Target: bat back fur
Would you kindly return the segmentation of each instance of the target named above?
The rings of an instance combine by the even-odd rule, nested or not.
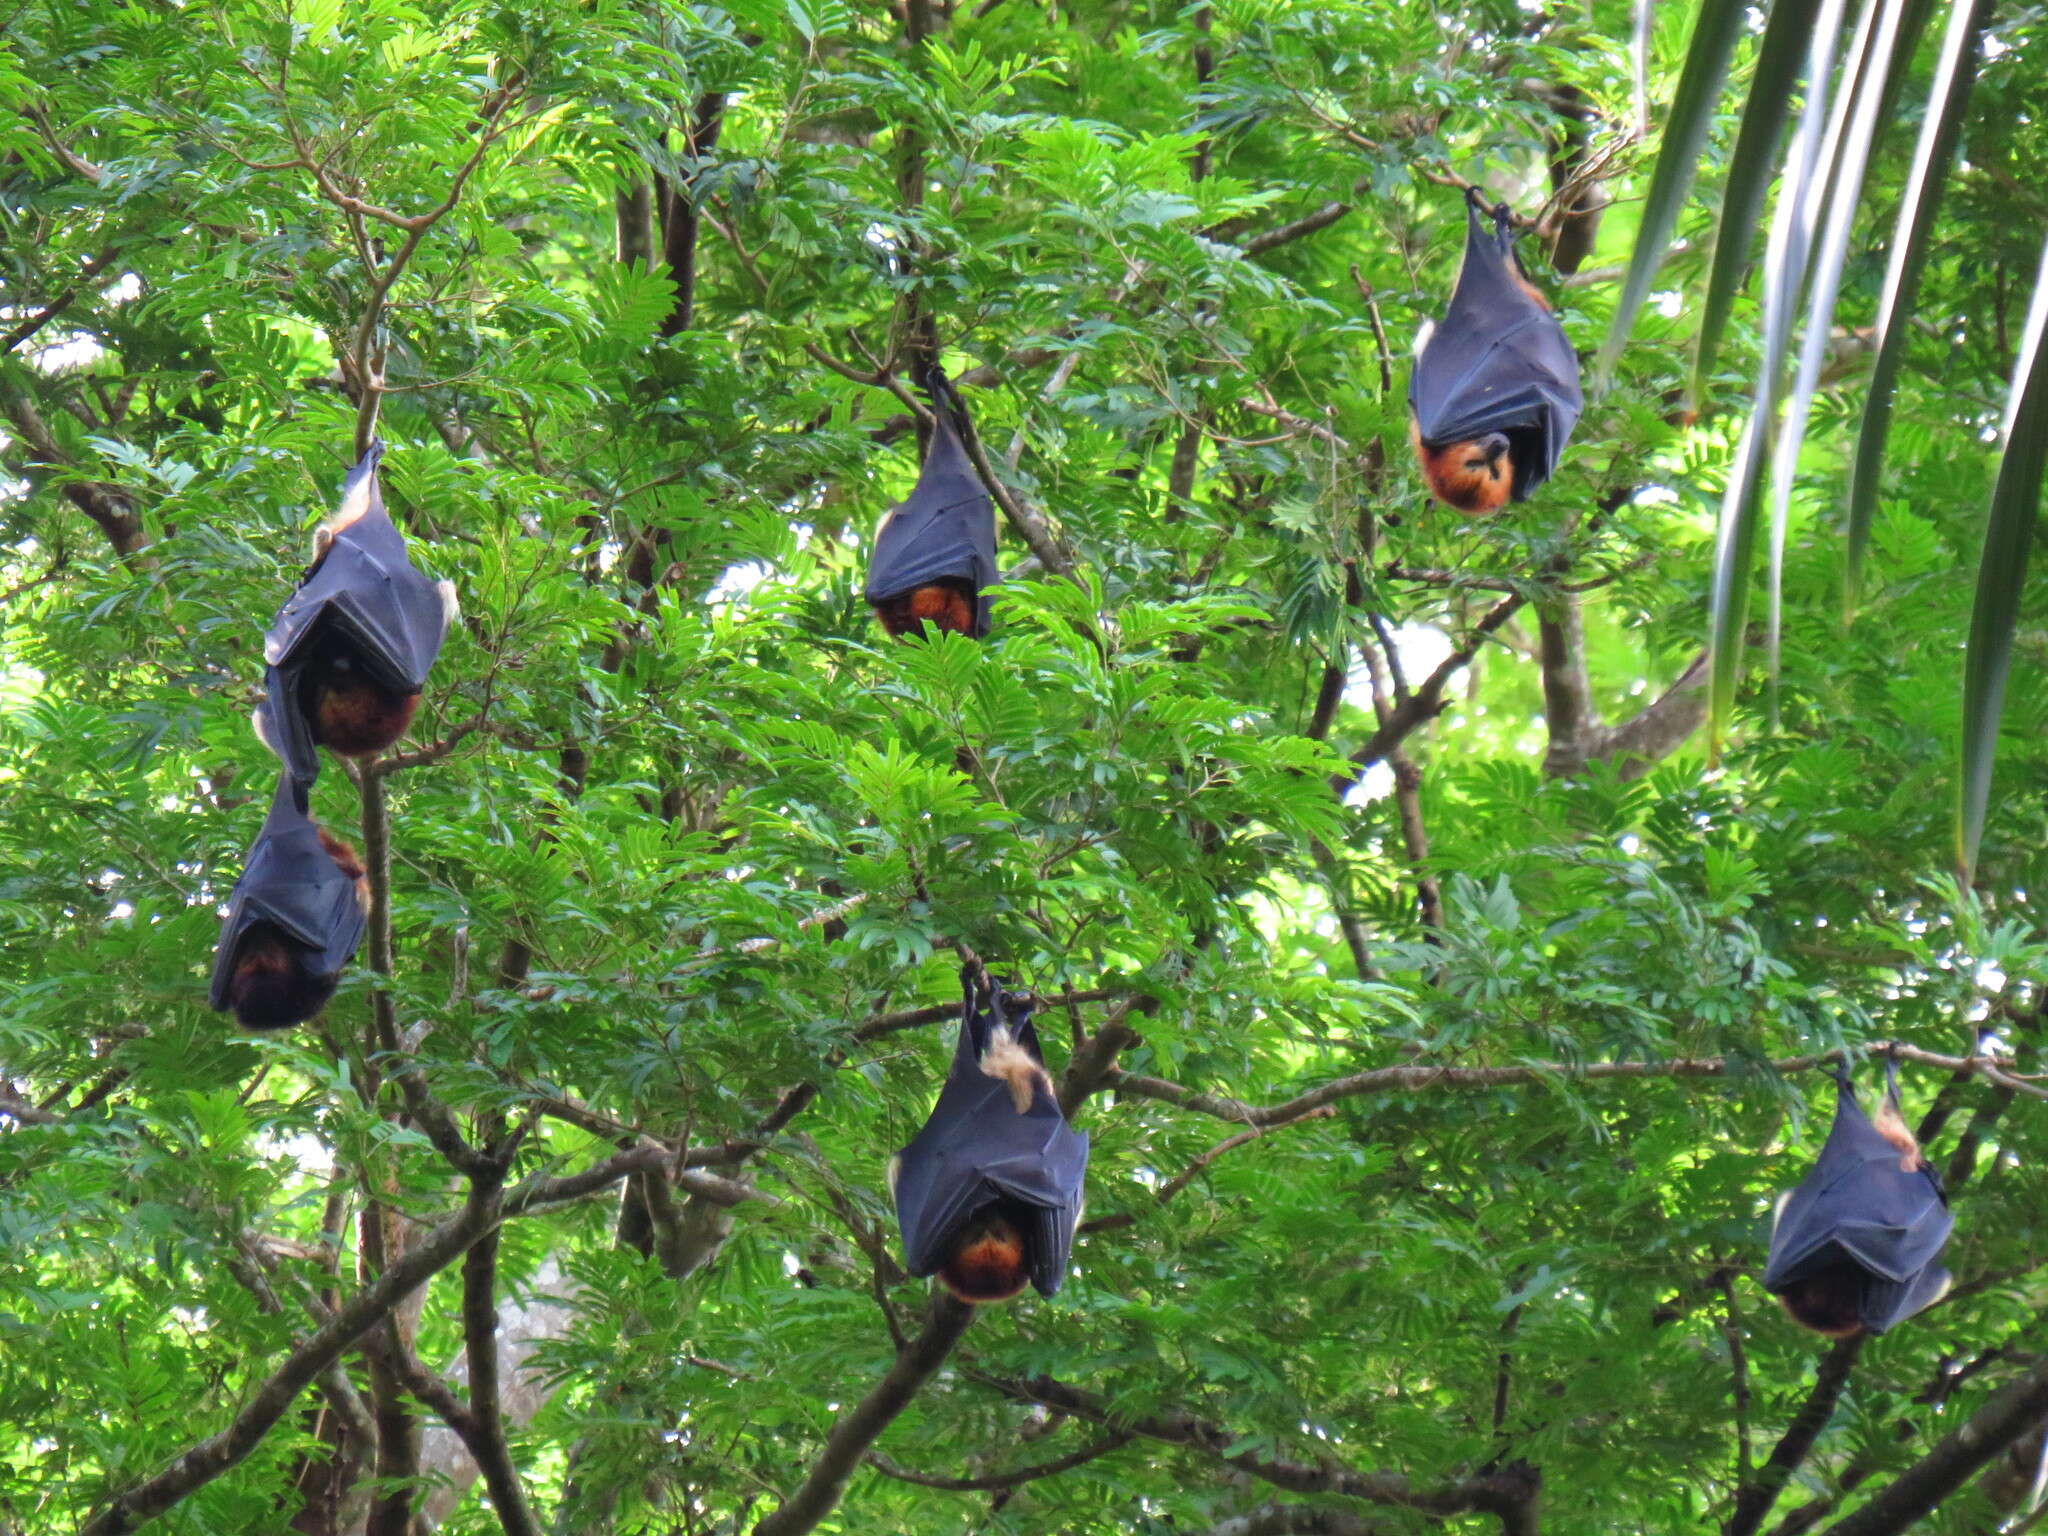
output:
[[[1009,1090],[1017,1113],[1022,1115],[1030,1109],[1036,1091],[1041,1087],[1051,1096],[1052,1085],[1048,1074],[1021,1044],[1014,1039],[1006,1028],[998,1025],[992,1032],[989,1046],[979,1062],[981,1072],[1005,1083]]]

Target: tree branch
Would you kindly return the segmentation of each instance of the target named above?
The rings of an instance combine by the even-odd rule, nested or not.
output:
[[[1781,1075],[1807,1070],[1844,1058],[1844,1051],[1832,1051],[1759,1063],[1747,1058],[1685,1058],[1646,1062],[1624,1061],[1577,1065],[1553,1062],[1497,1067],[1406,1065],[1378,1068],[1340,1078],[1280,1103],[1260,1107],[1230,1097],[1200,1092],[1169,1081],[1113,1070],[1107,1084],[1120,1092],[1169,1103],[1244,1125],[1266,1128],[1287,1124],[1344,1099],[1391,1092],[1414,1093],[1434,1088],[1481,1089],[1560,1078],[1575,1081],[1722,1077],[1767,1066]],[[2010,1078],[1987,1058],[1946,1056],[1888,1040],[1848,1048],[1848,1055],[1885,1055],[1979,1075],[2039,1098],[2048,1099],[2048,1089]]]
[[[824,1450],[799,1489],[754,1527],[753,1536],[800,1536],[814,1529],[836,1506],[851,1475],[877,1437],[900,1414],[952,1350],[973,1320],[975,1309],[943,1292],[935,1292],[924,1329],[899,1352],[888,1372],[851,1410],[842,1415],[828,1436]]]
[[[1868,1335],[1859,1334],[1835,1343],[1817,1368],[1815,1386],[1755,1479],[1738,1488],[1723,1536],[1753,1536],[1788,1482],[1828,1423]]]
[[[2024,1375],[1991,1396],[1970,1419],[1946,1436],[1923,1458],[1852,1515],[1828,1528],[1826,1536],[1890,1536],[1910,1529],[2007,1446],[2038,1425],[2048,1408],[2048,1360],[2041,1360]]]
[[[1504,1536],[1537,1536],[1536,1513],[1542,1478],[1535,1468],[1520,1462],[1434,1490],[1416,1489],[1404,1474],[1360,1472],[1326,1456],[1314,1464],[1288,1460],[1251,1449],[1232,1449],[1241,1442],[1231,1431],[1181,1411],[1134,1417],[1113,1413],[1104,1399],[1044,1376],[1020,1380],[1006,1380],[970,1373],[998,1391],[1097,1423],[1117,1425],[1143,1437],[1187,1448],[1287,1491],[1308,1494],[1333,1494],[1438,1516],[1480,1512],[1499,1518]]]
[[[876,1452],[868,1452],[863,1460],[887,1476],[919,1486],[955,1492],[1001,1491],[1066,1472],[1128,1444],[1135,1436],[1129,1432],[1118,1431],[1093,1441],[1076,1451],[1056,1459],[1002,1473],[974,1477],[950,1478],[921,1473],[902,1467]]]
[[[259,1387],[226,1428],[194,1445],[161,1471],[116,1498],[82,1527],[78,1536],[124,1536],[247,1457],[288,1410],[299,1393],[434,1274],[456,1260],[501,1218],[500,1189],[489,1184],[473,1188],[462,1211],[430,1232],[338,1311],[286,1359]]]

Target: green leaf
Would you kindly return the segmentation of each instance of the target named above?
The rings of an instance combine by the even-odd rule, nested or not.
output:
[[[1748,8],[1742,0],[1703,0],[1644,203],[1636,241],[1611,325],[1594,366],[1596,389],[1604,389],[1662,261],[1696,171],[1734,46],[1741,33]]]
[[[1982,30],[1990,12],[1990,0],[1952,0],[1949,25],[1930,86],[1914,160],[1902,189],[1899,214],[1874,323],[1876,350],[1853,456],[1846,510],[1845,611],[1852,616],[1860,595],[1863,564],[1881,483],[1897,378],[1909,332],[1904,322],[1913,310],[1926,264],[1930,239],[1976,75],[1975,61]]]
[[[1738,134],[1726,171],[1721,208],[1713,239],[1713,258],[1702,304],[1691,395],[1695,404],[1703,404],[1719,341],[1749,264],[1750,251],[1768,187],[1778,168],[1778,147],[1808,53],[1808,44],[1822,0],[1778,0],[1772,7],[1759,48]]]
[[[1966,878],[1973,871],[1984,827],[1997,748],[1999,724],[2031,546],[2035,536],[2044,469],[2048,469],[2048,347],[2043,347],[2043,332],[2048,329],[2048,245],[2044,248],[2015,370],[2004,435],[2005,451],[1991,498],[1970,629],[1964,680],[1964,713],[1957,826],[1958,863]]]

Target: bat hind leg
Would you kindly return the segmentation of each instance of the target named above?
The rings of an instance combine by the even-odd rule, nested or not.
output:
[[[1797,1281],[1778,1294],[1778,1300],[1789,1317],[1799,1325],[1824,1336],[1838,1339],[1851,1337],[1863,1331],[1862,1310],[1865,1273],[1852,1262],[1842,1261],[1825,1267]]]
[[[315,742],[342,756],[361,757],[384,751],[396,743],[408,729],[421,698],[419,692],[400,692],[383,686],[369,675],[353,652],[343,646],[320,658],[305,673],[299,704]]]
[[[877,618],[890,636],[899,638],[919,632],[927,623],[936,629],[971,636],[975,627],[976,609],[975,595],[971,584],[956,578],[942,578],[874,605]]]
[[[334,993],[335,979],[320,980],[308,974],[301,949],[268,923],[258,923],[249,930],[239,947],[227,993],[228,1007],[240,1024],[250,1029],[281,1029],[296,1025],[318,1014]]]
[[[936,1272],[941,1284],[959,1300],[976,1306],[1009,1301],[1023,1292],[1030,1280],[1029,1256],[1021,1227],[999,1208],[976,1219],[963,1230],[946,1262]]]

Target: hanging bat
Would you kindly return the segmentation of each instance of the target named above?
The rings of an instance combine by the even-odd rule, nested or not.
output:
[[[1829,1337],[1845,1338],[1866,1330],[1876,1335],[1937,1301],[1950,1286],[1950,1274],[1936,1262],[1954,1224],[1939,1182],[1900,1115],[1895,1066],[1888,1063],[1888,1089],[1874,1121],[1858,1105],[1846,1066],[1837,1068],[1838,1101],[1829,1136],[1810,1175],[1778,1202],[1764,1282],[1796,1323]]]
[[[1467,190],[1468,235],[1463,261],[1448,309],[1439,324],[1426,324],[1418,338],[1409,387],[1412,444],[1430,491],[1448,506],[1476,516],[1497,511],[1509,500],[1523,501],[1552,474],[1583,407],[1578,360],[1549,306],[1520,267],[1505,203],[1492,209],[1492,233],[1483,228],[1478,190]]]
[[[305,787],[288,772],[282,774],[270,809],[229,900],[212,975],[210,1006],[233,1013],[245,1028],[281,1029],[317,1015],[335,991],[341,972],[355,952],[364,928],[370,897],[366,871],[351,847],[310,820]]]
[[[994,505],[964,445],[965,407],[944,374],[933,366],[921,381],[933,408],[936,423],[917,482],[909,498],[886,515],[878,530],[864,594],[887,633],[896,638],[918,632],[926,625],[979,639],[989,633],[991,600],[984,592],[996,582]]]
[[[1045,1067],[1027,1001],[990,981],[986,1006],[978,1007],[974,975],[964,971],[962,1021],[951,1070],[925,1127],[890,1163],[888,1172],[911,1275],[933,1275],[961,1301],[982,1304],[1010,1300],[1031,1283],[1045,1297],[1056,1293],[1065,1275],[1081,1207],[1089,1138],[1066,1125]]]
[[[317,745],[344,756],[365,756],[391,747],[409,726],[429,670],[457,611],[452,582],[433,583],[412,568],[405,543],[384,508],[375,474],[383,445],[374,444],[344,481],[339,509],[314,535],[313,561],[293,594],[280,609],[265,639],[266,697],[256,714],[256,732],[302,783],[318,774]]]

